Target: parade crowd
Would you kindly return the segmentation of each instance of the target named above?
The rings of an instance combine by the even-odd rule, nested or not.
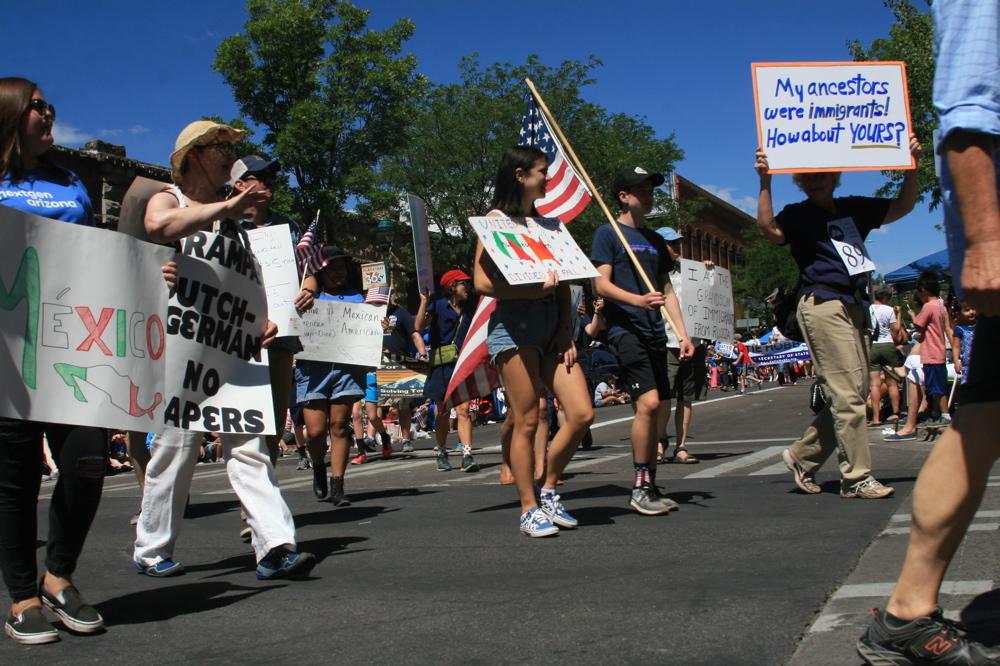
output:
[[[105,621],[77,589],[73,576],[109,472],[135,472],[142,490],[132,561],[138,573],[165,578],[185,571],[174,554],[196,464],[221,461],[242,507],[240,533],[252,545],[258,579],[306,579],[318,560],[297,548],[294,519],[279,489],[275,466],[280,456],[298,456],[298,470],[311,471],[316,499],[347,507],[349,466],[414,451],[414,440],[433,434],[437,471],[477,473],[470,403],[448,404],[448,389],[481,296],[497,300],[485,333],[489,360],[504,384],[490,408],[503,413],[501,483],[513,485],[519,499],[518,530],[529,537],[547,537],[582,526],[557,494],[563,472],[578,448],[588,442],[596,408],[630,404],[632,480],[626,501],[639,515],[660,516],[679,508],[657,485],[658,463],[698,464],[687,445],[693,404],[714,389],[744,395],[749,387],[817,378],[816,418],[781,456],[800,490],[818,495],[817,470],[836,453],[842,499],[882,499],[894,494],[873,475],[869,429],[881,429],[885,441],[916,440],[918,426],[944,430],[916,485],[910,548],[896,592],[857,645],[866,663],[1000,663],[997,651],[971,641],[937,608],[937,589],[979,501],[998,450],[988,435],[1000,427],[992,349],[1000,327],[1000,224],[995,171],[1000,55],[997,4],[944,0],[934,3],[938,76],[934,95],[942,121],[940,153],[948,169],[942,178],[954,279],[944,290],[938,272],[922,273],[909,301],[849,266],[830,230],[848,224],[860,238],[907,215],[918,201],[917,169],[906,170],[895,198],[834,196],[841,174],[818,170],[792,176],[806,199],[774,212],[768,156],[758,147],[755,165],[760,185],[756,226],[765,240],[788,247],[799,269],[794,323],[778,322],[769,342],[788,337],[807,345],[810,361],[761,366],[754,362],[756,331],[725,341],[690,340],[678,296],[681,235],[671,228],[651,229],[645,224],[665,176],[633,166],[622,169],[607,191],[615,219],[596,229],[589,258],[596,270],[587,299],[550,270],[542,283],[510,285],[480,241],[467,265],[451,267],[439,277],[439,294],[422,293],[415,314],[393,302],[383,323],[383,353],[427,364],[423,396],[381,397],[374,367],[294,358],[303,345],[268,321],[260,342],[267,350],[276,435],[197,432],[167,425],[159,434],[114,432],[87,426],[0,419],[0,567],[12,603],[4,630],[17,643],[36,644],[60,640],[42,609],[47,607],[71,632],[96,633]],[[244,131],[205,119],[182,129],[170,158],[172,182],[149,199],[143,223],[150,242],[174,247],[199,231],[218,233],[252,253],[248,230],[284,224],[297,244],[304,235],[298,223],[271,209],[280,163],[259,156],[234,154]],[[23,78],[0,78],[0,204],[35,213],[32,198],[52,195],[45,217],[94,228],[96,215],[78,176],[52,161],[52,126],[57,112],[36,84]],[[548,155],[537,147],[512,146],[500,158],[489,217],[510,218],[516,225],[536,216],[550,179]],[[333,239],[308,264],[294,306],[302,313],[319,301],[364,303],[356,260]],[[48,509],[49,531],[42,577],[36,564],[37,504],[43,473],[55,483]],[[183,281],[175,261],[160,266],[166,291]],[[923,159],[923,147],[913,134],[906,145],[915,162]],[[448,434],[458,431],[458,448],[449,452]],[[675,448],[670,452],[669,419],[674,418]]]

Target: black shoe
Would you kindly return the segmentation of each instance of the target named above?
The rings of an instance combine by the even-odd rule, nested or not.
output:
[[[964,628],[958,623],[945,618],[939,608],[935,608],[930,615],[918,618],[897,629],[889,628],[886,619],[886,610],[876,612],[866,632],[857,643],[858,653],[869,665],[924,664],[965,665],[974,666],[990,664],[1000,664],[1000,651],[969,640],[964,635]]]
[[[351,502],[346,496],[344,492],[344,478],[331,476],[330,479],[331,488],[330,499],[334,506],[339,507],[344,507],[351,506]]]
[[[81,633],[93,633],[104,629],[104,621],[100,614],[86,601],[75,587],[71,586],[62,591],[58,596],[50,594],[40,585],[39,594],[44,605],[57,615],[68,629]]]
[[[42,644],[61,640],[58,632],[46,619],[41,607],[30,607],[18,615],[10,615],[5,624],[5,631],[9,637],[18,643],[28,645]]]
[[[300,578],[306,576],[316,564],[315,556],[310,553],[291,553],[283,545],[271,549],[268,553],[258,564],[256,571],[256,577],[261,580],[270,580],[288,578]]]
[[[313,471],[314,478],[313,483],[313,489],[314,493],[319,500],[323,500],[327,498],[328,494],[328,488],[327,479],[325,471],[325,464],[313,464]]]

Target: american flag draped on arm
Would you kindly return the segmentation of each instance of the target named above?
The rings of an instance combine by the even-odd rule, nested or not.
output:
[[[522,124],[520,145],[533,146],[545,152],[548,159],[550,179],[547,184],[545,198],[535,202],[536,209],[541,215],[560,218],[563,223],[568,223],[583,211],[593,197],[577,171],[572,165],[534,100],[531,96]],[[480,300],[458,359],[456,367],[446,393],[445,408],[450,409],[471,399],[483,396],[502,386],[498,370],[489,361],[486,339],[489,319],[496,306],[495,299],[483,296]]]

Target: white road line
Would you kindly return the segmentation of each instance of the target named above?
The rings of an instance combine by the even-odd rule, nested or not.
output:
[[[778,455],[786,448],[782,446],[776,447],[769,447],[728,462],[722,463],[713,467],[685,476],[684,479],[701,478],[710,478],[719,476],[723,474],[750,466]]]
[[[968,526],[967,531],[994,531],[1000,529],[1000,523],[989,522],[987,523],[973,523]],[[890,536],[907,535],[911,533],[911,526],[903,526],[901,527],[893,527],[885,528],[880,534],[880,536]]]
[[[885,598],[891,596],[896,582],[886,583],[854,584],[841,586],[831,598],[835,599],[860,598]],[[956,595],[974,595],[984,593],[993,590],[993,580],[973,580],[971,581],[943,581],[940,591],[943,594]]]
[[[783,462],[779,462],[748,474],[749,476],[768,475],[781,475],[789,473],[787,466]]]
[[[975,513],[974,518],[1000,518],[1000,510],[982,510]],[[896,522],[910,521],[912,519],[912,515],[908,513],[900,513],[892,516],[889,520]]]

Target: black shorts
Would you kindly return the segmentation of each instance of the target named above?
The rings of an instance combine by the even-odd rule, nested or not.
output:
[[[976,403],[1000,402],[1000,384],[997,379],[1000,368],[1000,356],[996,353],[1000,345],[1000,317],[989,317],[980,315],[977,320],[969,362],[969,367],[965,369],[967,380],[961,387],[961,398],[964,405]]]
[[[627,332],[608,341],[608,347],[619,363],[621,376],[619,387],[634,399],[650,390],[657,390],[661,400],[669,399],[671,395],[670,375],[667,358],[668,354],[666,347],[650,347],[642,344],[634,334]]]

